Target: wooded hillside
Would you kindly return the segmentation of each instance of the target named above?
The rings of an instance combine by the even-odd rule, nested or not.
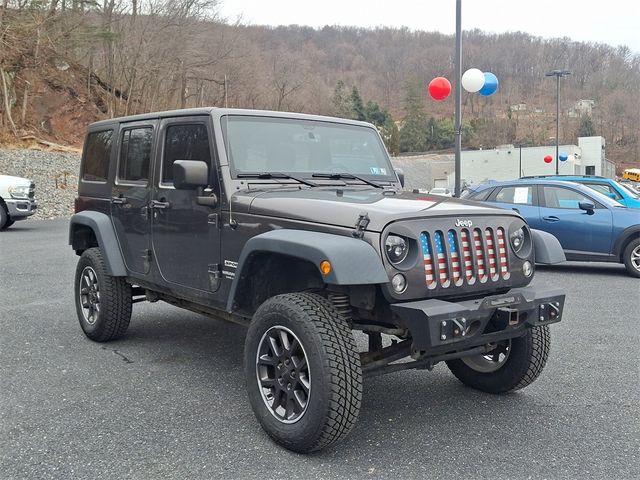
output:
[[[435,76],[453,77],[454,36],[390,28],[368,29],[327,26],[321,29],[297,26],[271,28],[228,23],[217,17],[218,0],[89,1],[75,0],[0,0],[0,137],[9,138],[34,135],[62,143],[79,145],[85,125],[93,119],[159,110],[208,105],[298,111],[363,118],[379,125],[391,152],[450,148],[453,141],[453,98],[438,103],[429,98],[424,87]],[[561,67],[574,73],[561,81],[561,143],[574,143],[579,132],[606,136],[608,157],[622,165],[640,164],[640,56],[626,48],[535,37],[521,32],[495,35],[472,30],[463,35],[463,69],[474,67],[495,73],[501,82],[497,94],[487,98],[464,94],[464,148],[489,148],[502,143],[555,144],[555,79],[544,77],[547,71]],[[573,108],[579,99],[593,100],[593,108]]]

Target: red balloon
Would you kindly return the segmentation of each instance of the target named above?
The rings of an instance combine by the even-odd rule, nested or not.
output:
[[[446,78],[442,77],[436,77],[429,83],[428,87],[428,91],[430,95],[433,99],[437,101],[441,101],[447,98],[451,91],[451,84]]]
[[[553,160],[552,156],[548,155],[547,154],[544,158],[544,162],[547,163],[551,163]]]

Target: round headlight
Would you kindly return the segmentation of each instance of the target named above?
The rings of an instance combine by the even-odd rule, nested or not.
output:
[[[391,263],[396,264],[400,263],[406,258],[409,249],[407,240],[403,237],[395,235],[389,235],[386,240],[385,244],[385,248],[387,257]]]
[[[523,229],[519,228],[510,234],[510,242],[513,249],[515,253],[519,253],[522,249],[524,245],[525,241],[525,234]]]

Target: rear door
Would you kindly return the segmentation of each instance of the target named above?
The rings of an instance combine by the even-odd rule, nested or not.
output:
[[[540,215],[541,229],[554,235],[560,242],[564,250],[584,254],[590,253],[605,254],[610,253],[612,232],[612,214],[610,210],[582,192],[563,186],[540,185]],[[584,201],[593,203],[596,207],[592,214],[579,208],[579,203]]]
[[[157,121],[146,121],[122,125],[119,132],[117,169],[111,197],[111,217],[127,268],[130,272],[145,275],[150,271],[150,226],[148,206],[150,198],[150,167]]]
[[[220,202],[214,207],[197,204],[197,190],[178,190],[173,187],[173,162],[177,160],[194,160],[206,162],[209,167],[209,185],[200,195],[214,194],[220,197],[217,163],[214,158],[214,147],[210,117],[205,116],[163,119],[159,129],[160,140],[158,159],[156,163],[155,186],[152,204],[152,239],[154,254],[163,283],[168,283],[187,297],[198,300],[217,290],[220,268],[220,233],[219,222]]]
[[[508,185],[497,187],[487,199],[502,208],[516,210],[527,222],[531,228],[538,228],[539,223],[539,208],[536,203],[536,192],[535,185]]]

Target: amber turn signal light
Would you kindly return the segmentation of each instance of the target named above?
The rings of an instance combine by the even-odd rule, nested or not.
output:
[[[325,276],[331,273],[332,268],[330,262],[326,260],[325,260],[320,263],[320,270],[322,273]]]

